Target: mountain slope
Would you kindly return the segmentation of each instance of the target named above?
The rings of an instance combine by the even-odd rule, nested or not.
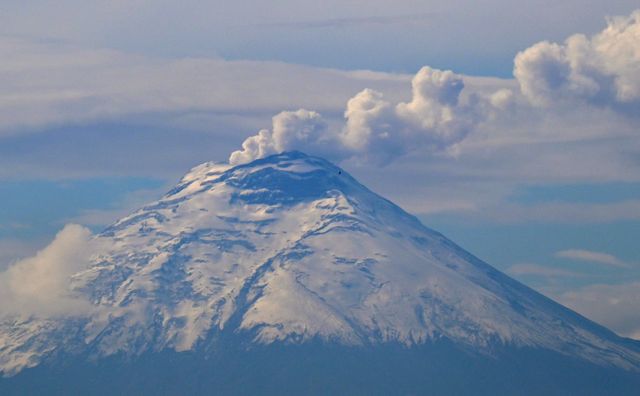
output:
[[[28,367],[54,365],[63,358],[98,361],[125,355],[129,361],[172,351],[203,357],[216,355],[226,340],[255,346],[288,345],[292,348],[325,344],[372,351],[392,345],[408,350],[420,350],[432,345],[449,345],[489,359],[500,359],[504,351],[541,351],[595,367],[632,373],[640,373],[640,350],[637,343],[622,338],[520,284],[472,256],[440,234],[423,226],[416,218],[365,188],[341,169],[321,159],[295,152],[280,154],[233,168],[225,164],[206,163],[191,170],[169,194],[105,229],[96,239],[102,248],[95,253],[88,268],[74,275],[70,284],[75,296],[90,302],[87,313],[70,318],[6,319],[0,326],[0,371],[11,376]]]

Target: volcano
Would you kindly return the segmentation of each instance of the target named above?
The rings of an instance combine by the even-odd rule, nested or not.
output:
[[[287,152],[233,167],[227,164],[206,163],[192,169],[172,190],[159,200],[116,222],[94,237],[99,247],[87,266],[69,279],[70,293],[90,307],[77,315],[52,318],[4,318],[0,325],[0,394],[437,394],[448,395],[543,394],[638,394],[640,387],[640,343],[619,336],[538,293],[484,263],[391,202],[370,191],[343,170],[325,160],[298,152]]]

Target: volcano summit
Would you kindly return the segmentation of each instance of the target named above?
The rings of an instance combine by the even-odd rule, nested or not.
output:
[[[389,201],[373,193],[341,169],[324,160],[291,151],[234,167],[208,162],[193,169],[161,199],[125,217],[92,238],[95,249],[86,265],[69,279],[69,293],[85,307],[71,316],[9,316],[0,323],[0,393],[91,394],[328,394],[631,394],[640,390],[640,343],[621,337],[532,290],[482,262]]]

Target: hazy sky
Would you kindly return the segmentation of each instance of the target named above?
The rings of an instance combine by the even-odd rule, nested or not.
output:
[[[0,268],[45,246],[66,223],[79,223],[97,230],[140,205],[158,197],[185,171],[203,161],[230,159],[240,162],[283,149],[298,149],[330,157],[373,189],[396,202],[489,263],[625,335],[640,336],[640,243],[640,21],[637,1],[364,1],[180,2],[133,0],[125,1],[4,1],[0,8]]]

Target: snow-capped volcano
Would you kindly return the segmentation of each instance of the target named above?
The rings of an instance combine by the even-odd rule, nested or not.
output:
[[[85,300],[88,310],[72,317],[8,319],[0,326],[0,368],[6,376],[66,356],[83,356],[93,361],[113,356],[136,356],[169,350],[215,355],[217,342],[226,333],[255,345],[294,345],[314,343],[370,348],[390,344],[411,348],[443,341],[489,356],[500,347],[544,350],[599,366],[640,372],[640,349],[634,341],[623,339],[524,286],[476,258],[389,201],[373,193],[341,169],[324,160],[293,151],[234,167],[208,162],[193,169],[165,196],[115,223],[94,238],[100,249],[93,254],[89,267],[73,275],[69,285],[75,298]]]

